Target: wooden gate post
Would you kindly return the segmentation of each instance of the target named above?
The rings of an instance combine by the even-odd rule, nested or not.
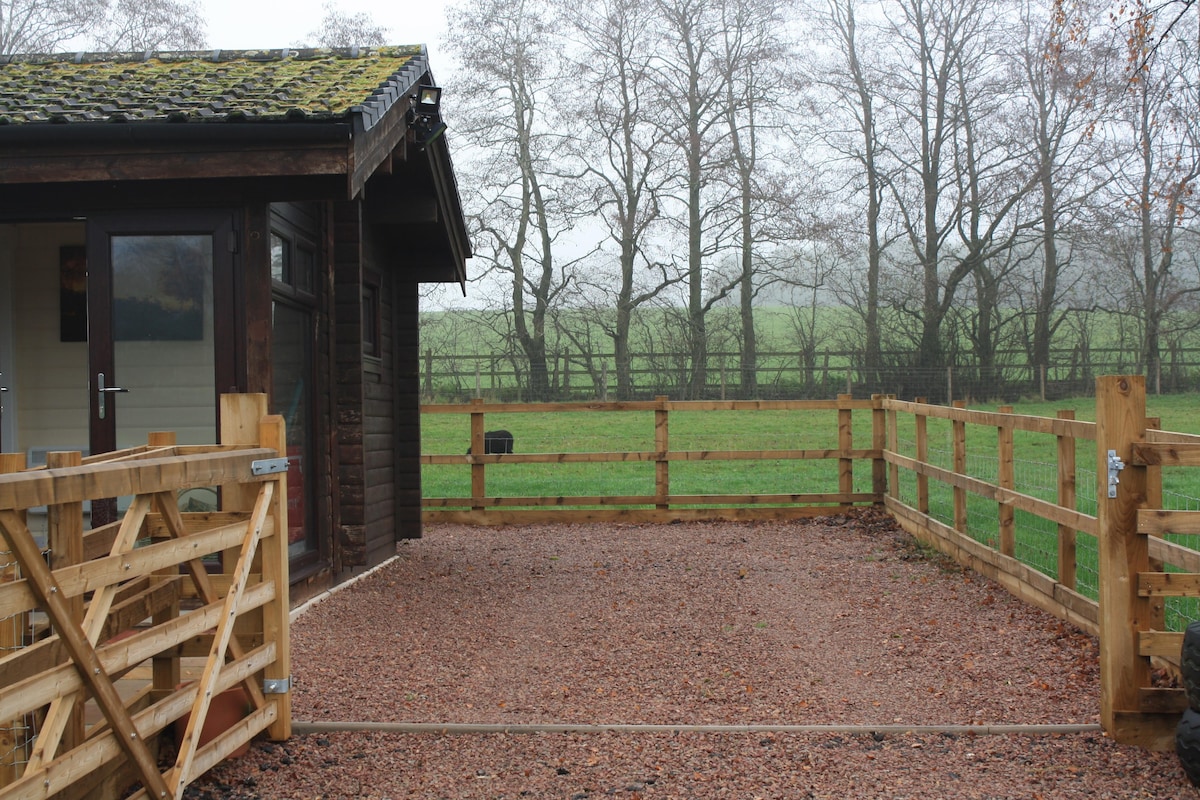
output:
[[[1096,451],[1099,576],[1099,606],[1101,693],[1101,722],[1104,729],[1117,743],[1137,745],[1158,750],[1171,748],[1177,716],[1142,712],[1139,705],[1140,690],[1150,685],[1149,659],[1138,654],[1138,633],[1151,627],[1151,599],[1138,596],[1138,573],[1150,571],[1147,539],[1137,534],[1137,512],[1146,500],[1146,469],[1131,463],[1133,444],[1145,438],[1145,380],[1143,376],[1103,376],[1096,380]]]
[[[289,603],[289,572],[287,504],[287,475],[285,471],[278,479],[271,514],[274,519],[274,534],[260,545],[262,552],[262,580],[277,586],[274,599],[263,607],[263,641],[274,641],[276,646],[275,659],[264,669],[263,678],[273,686],[266,699],[276,705],[276,719],[268,730],[269,737],[277,742],[290,739],[292,722],[290,686],[291,682]],[[268,415],[260,423],[259,445],[275,449],[282,457],[287,452],[285,420],[281,415]]]

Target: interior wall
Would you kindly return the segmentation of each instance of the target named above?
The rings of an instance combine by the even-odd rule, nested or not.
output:
[[[84,244],[86,228],[82,222],[61,223],[7,226],[13,298],[12,319],[15,385],[10,385],[10,399],[14,396],[17,420],[15,449],[6,440],[5,449],[29,452],[31,448],[86,451],[88,446],[88,404],[87,343],[60,341],[60,246]]]
[[[31,465],[38,463],[46,450],[89,450],[89,373],[87,341],[62,341],[60,325],[60,248],[85,245],[86,224],[82,222],[20,224],[0,226],[0,264],[8,265],[11,289],[3,294],[10,302],[13,379],[8,397],[16,412],[13,435],[4,435],[4,450],[29,454]],[[116,382],[132,390],[112,399],[118,406],[118,447],[145,444],[147,431],[174,430],[183,444],[206,444],[215,442],[212,289],[210,280],[205,285],[205,310],[202,339],[190,341],[117,342],[120,360],[125,365]]]

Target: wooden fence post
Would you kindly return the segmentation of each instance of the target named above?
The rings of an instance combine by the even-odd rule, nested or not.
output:
[[[997,479],[999,487],[1011,490],[1015,488],[1014,445],[1014,429],[1008,425],[1001,425],[997,427],[998,443],[998,466]],[[1015,555],[1015,521],[1014,508],[1010,502],[1001,501],[998,505],[999,548],[1001,553],[1011,557]],[[1011,414],[1013,410],[1012,406],[1002,406],[997,409],[1002,414]]]
[[[1138,573],[1150,571],[1147,539],[1137,533],[1137,511],[1146,499],[1146,469],[1132,463],[1132,444],[1145,438],[1145,377],[1137,376],[1101,376],[1096,383],[1096,449],[1098,548],[1099,552],[1099,622],[1100,634],[1101,724],[1116,742],[1163,750],[1165,734],[1160,717],[1164,716],[1139,712],[1139,690],[1150,685],[1149,659],[1138,654],[1138,632],[1148,629],[1151,617],[1150,598],[1138,596]],[[1118,458],[1124,466],[1118,471],[1109,469]],[[1110,474],[1120,482],[1113,485]]]
[[[1058,489],[1057,498],[1058,505],[1072,510],[1076,510],[1076,441],[1073,436],[1057,435],[1057,444]],[[1061,523],[1057,525],[1058,541],[1058,582],[1074,591],[1077,585],[1077,533],[1071,526]],[[1074,410],[1058,410],[1057,418],[1065,420],[1075,420]]]
[[[427,348],[425,352],[424,367],[424,390],[426,399],[431,402],[433,397],[433,358],[432,349]]]
[[[927,416],[918,412],[914,416],[915,430],[915,438],[916,460],[922,464],[928,463],[928,449]],[[929,515],[929,499],[928,476],[919,472],[916,478],[917,488],[917,506],[919,513]],[[923,397],[917,397],[916,404],[925,404],[928,400]]]
[[[885,412],[887,449],[894,453],[898,451],[899,447],[898,440],[897,415],[896,410],[892,409]],[[899,488],[899,466],[892,462],[888,467],[888,484],[887,489],[890,496],[895,499],[899,499],[900,495]],[[895,394],[887,394],[884,399],[895,400]]]
[[[1156,509],[1164,509],[1162,489],[1162,465],[1146,465],[1146,476],[1145,507]],[[1149,627],[1155,630],[1166,631],[1166,597],[1155,597],[1150,600],[1151,617],[1149,621]],[[1167,570],[1162,559],[1149,558],[1149,569],[1153,572],[1162,572]],[[1146,417],[1146,429],[1161,430],[1161,417]],[[1164,535],[1160,530],[1149,534],[1163,539]]]
[[[668,500],[670,487],[669,474],[669,462],[667,458],[669,447],[667,396],[657,396],[654,401],[658,404],[655,413],[655,425],[654,429],[656,454],[655,471],[655,487],[656,509],[665,510],[669,508]]]
[[[83,563],[83,502],[47,505],[47,543],[50,551],[49,568],[55,570]],[[84,742],[85,732],[84,704],[81,700],[72,706],[59,746],[64,753]],[[78,451],[53,451],[47,453],[46,465],[48,469],[79,467],[82,462],[82,454]],[[80,596],[63,598],[71,620],[76,624],[82,624],[84,617],[84,598]],[[55,756],[51,753],[47,761]]]
[[[880,454],[872,460],[872,493],[881,498],[888,490],[887,483],[886,462],[882,454],[886,446],[886,414],[883,408],[884,394],[873,394],[871,399],[873,403],[872,412],[872,449]]]
[[[838,447],[842,454],[838,461],[839,493],[848,497],[853,491],[853,459],[848,455],[853,447],[852,422],[852,410],[848,408],[838,408]],[[846,394],[838,394],[839,403],[851,401],[853,396]],[[850,500],[846,499],[840,505],[845,508],[853,506]]]
[[[29,732],[23,719],[0,722],[0,788],[11,784],[21,776],[23,765],[28,759]],[[25,645],[24,635],[27,625],[27,614],[21,613],[0,620],[0,654],[7,654]],[[26,468],[26,457],[24,453],[0,453],[0,474],[22,471]],[[0,584],[12,582],[20,578],[16,560],[10,553],[5,564],[0,565]],[[23,520],[25,512],[21,510],[20,514]]]
[[[486,481],[485,464],[473,459],[471,466],[471,495],[474,500],[472,511],[481,512],[485,509],[480,501],[486,495]],[[473,456],[483,456],[486,452],[484,435],[485,427],[484,412],[480,410],[473,410],[470,415],[471,437],[471,452]],[[483,406],[483,400],[477,396],[470,402],[473,407]]]
[[[952,420],[953,472],[966,475],[966,423],[960,420]],[[968,529],[967,506],[967,497],[965,488],[956,486],[953,490],[953,507],[954,529],[961,533],[966,533]],[[966,409],[966,400],[953,401],[953,407],[957,409]]]

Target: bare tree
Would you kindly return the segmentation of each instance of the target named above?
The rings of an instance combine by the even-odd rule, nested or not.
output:
[[[736,0],[721,5],[723,21],[722,61],[725,69],[725,112],[728,129],[732,185],[737,204],[737,242],[739,268],[736,276],[740,330],[740,387],[743,398],[756,397],[758,349],[753,308],[759,287],[770,280],[758,267],[766,261],[763,251],[774,233],[771,222],[792,205],[767,166],[773,132],[783,127],[779,119],[780,101],[786,83],[784,69],[789,52],[781,33],[785,27],[781,4],[775,0]],[[796,238],[800,231],[787,231],[788,238]]]
[[[328,2],[323,5],[324,15],[318,28],[308,34],[308,38],[314,41],[321,47],[382,46],[388,43],[389,28],[378,23],[369,14],[362,12],[352,14],[340,11],[334,3]]]
[[[592,187],[591,199],[597,217],[617,253],[618,271],[615,291],[608,270],[585,271],[579,279],[612,303],[612,313],[590,314],[606,331],[613,344],[618,400],[632,398],[631,325],[634,313],[680,279],[663,260],[653,255],[652,233],[661,213],[660,198],[668,176],[662,124],[654,115],[657,104],[648,64],[653,57],[654,16],[648,0],[601,0],[570,15],[578,45],[572,63],[572,78],[583,91],[576,94],[580,134],[575,140],[584,180]]]
[[[84,34],[102,24],[108,7],[108,0],[0,0],[0,55],[44,53],[57,51],[63,44]]]
[[[194,50],[205,47],[205,23],[196,4],[185,0],[117,0],[100,31],[96,35],[98,50],[117,51]]]
[[[1052,338],[1068,316],[1061,306],[1064,293],[1073,287],[1062,280],[1069,258],[1063,247],[1063,237],[1104,182],[1096,178],[1090,167],[1104,157],[1099,142],[1091,135],[1105,110],[1104,45],[1092,44],[1085,32],[1094,22],[1091,9],[1082,3],[1071,8],[1043,9],[1028,1],[1021,15],[1015,60],[1023,79],[1023,117],[1034,147],[1033,152],[1037,172],[1040,219],[1037,231],[1041,255],[1041,269],[1033,279],[1032,327],[1028,349],[1031,366],[1049,366]]]
[[[476,0],[449,10],[452,35],[447,42],[463,66],[456,85],[462,119],[456,128],[474,147],[463,171],[476,191],[468,198],[470,220],[477,234],[475,258],[484,264],[484,277],[502,277],[507,283],[514,338],[527,359],[530,398],[539,401],[548,397],[547,316],[573,278],[573,265],[584,254],[563,258],[556,250],[556,239],[570,230],[573,203],[569,182],[559,176],[559,161],[566,153],[565,142],[550,116],[555,105],[551,93],[562,80],[560,45],[548,21],[549,10],[528,1]]]
[[[817,137],[851,163],[855,174],[848,181],[861,197],[862,233],[865,238],[865,292],[858,292],[858,281],[848,281],[845,286],[854,296],[852,307],[859,311],[864,325],[863,370],[868,381],[874,385],[878,382],[882,359],[881,305],[880,286],[883,257],[886,241],[882,220],[884,196],[888,181],[876,113],[879,102],[880,80],[862,54],[872,46],[863,43],[858,21],[859,0],[830,0],[812,13],[825,32],[834,55],[829,61],[818,60],[813,63],[811,80],[818,90],[811,95],[817,104],[814,118],[820,120],[814,132]]]
[[[897,129],[887,148],[898,167],[887,187],[900,218],[917,279],[912,303],[900,302],[918,327],[912,365],[927,384],[922,392],[932,397],[940,394],[940,371],[946,366],[943,324],[951,310],[961,285],[971,276],[983,253],[969,244],[965,250],[949,246],[950,237],[965,232],[967,240],[975,240],[974,223],[962,217],[971,191],[971,177],[960,169],[970,130],[979,131],[979,119],[968,127],[967,110],[983,96],[971,89],[995,66],[988,58],[996,10],[990,0],[899,0],[888,5],[888,24],[893,44],[894,74],[888,86],[889,112]]]
[[[707,311],[724,296],[720,294],[705,296],[706,269],[727,242],[731,219],[725,210],[731,199],[714,180],[714,173],[726,156],[723,105],[726,101],[726,72],[721,69],[722,21],[719,8],[706,0],[655,0],[662,30],[653,67],[655,79],[667,113],[665,133],[677,152],[680,164],[675,189],[680,214],[675,219],[685,240],[681,268],[687,277],[685,303],[690,372],[686,390],[689,397],[701,398],[707,381]]]
[[[1164,319],[1173,304],[1188,295],[1200,291],[1200,285],[1181,283],[1174,271],[1175,252],[1180,231],[1198,220],[1190,202],[1200,178],[1200,95],[1195,68],[1198,44],[1185,39],[1157,40],[1153,48],[1149,46],[1155,31],[1149,24],[1139,30],[1144,42],[1130,41],[1129,62],[1132,75],[1128,83],[1127,100],[1122,110],[1120,131],[1131,141],[1133,156],[1129,165],[1116,179],[1138,245],[1135,258],[1129,262],[1130,286],[1136,299],[1143,334],[1141,352],[1144,368],[1153,370],[1161,357]]]

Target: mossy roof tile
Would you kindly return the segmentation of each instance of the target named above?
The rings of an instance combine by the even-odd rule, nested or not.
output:
[[[54,122],[139,121],[151,122],[340,120],[357,113],[365,118],[367,127],[398,99],[408,93],[428,68],[423,47],[414,46],[276,51],[272,50],[23,56],[0,59],[0,124],[24,124]]]

